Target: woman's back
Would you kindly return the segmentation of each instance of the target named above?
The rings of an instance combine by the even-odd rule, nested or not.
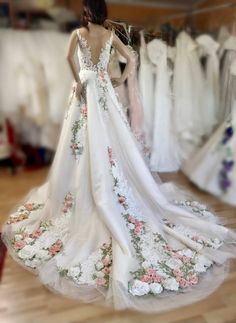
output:
[[[100,26],[93,25],[88,28],[83,27],[77,30],[78,38],[79,36],[80,46],[81,44],[80,49],[85,50],[87,51],[86,55],[88,55],[91,62],[94,66],[99,64],[101,59],[101,53],[107,49],[109,50],[112,42],[112,32],[105,29],[104,27]],[[109,45],[109,48],[106,47]],[[108,51],[109,55],[110,51]]]

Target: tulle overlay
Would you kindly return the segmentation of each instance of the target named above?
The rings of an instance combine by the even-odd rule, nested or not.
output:
[[[3,227],[3,239],[14,259],[27,269],[35,273],[47,287],[66,296],[83,301],[113,306],[117,309],[129,308],[149,312],[158,312],[194,302],[213,292],[223,281],[228,270],[228,260],[236,255],[236,234],[222,225],[207,207],[191,199],[172,184],[157,183],[151,175],[116,97],[106,69],[108,63],[112,37],[101,52],[99,63],[93,65],[87,43],[78,32],[79,42],[80,78],[83,85],[83,92],[79,101],[73,94],[66,114],[56,155],[48,179],[45,184],[31,192],[27,197],[12,213]]]

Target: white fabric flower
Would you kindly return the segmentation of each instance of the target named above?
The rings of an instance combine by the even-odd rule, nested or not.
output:
[[[102,262],[100,261],[98,261],[95,266],[98,271],[102,269],[104,266]]]
[[[199,207],[199,202],[195,201],[192,201],[191,204],[192,207]]]
[[[146,260],[146,262],[145,260],[142,264],[142,267],[145,269],[149,268],[151,266],[151,262]]]
[[[37,258],[44,260],[47,260],[51,258],[51,256],[48,252],[47,250],[38,250],[36,254]]]
[[[20,234],[16,234],[18,235],[15,235],[14,239],[15,237],[15,241],[17,241],[22,240],[23,236]]]
[[[19,258],[20,258],[24,260],[25,259],[29,259],[33,258],[35,254],[35,250],[33,246],[27,245],[25,247],[20,250],[18,254]]]
[[[133,230],[135,227],[136,226],[132,223],[129,223],[128,226],[129,229]]]
[[[150,291],[154,294],[160,294],[163,290],[163,286],[162,288],[161,284],[156,283],[152,283],[151,285],[150,283]]]
[[[204,264],[200,263],[196,263],[194,266],[194,270],[199,273],[207,272],[206,271],[206,266],[205,268]]]
[[[102,278],[106,275],[101,271],[99,272],[97,272],[96,275],[98,278]]]
[[[192,250],[188,249],[184,249],[178,252],[180,255],[183,255],[187,257],[192,258],[194,256],[194,252]]]
[[[212,265],[212,261],[206,257],[202,255],[198,255],[196,258],[196,262],[202,264],[203,266],[210,267]]]
[[[81,270],[80,267],[76,266],[77,267],[73,267],[69,268],[68,272],[68,276],[75,278],[76,277],[80,275],[81,274]]]
[[[141,296],[146,295],[150,292],[150,288],[148,283],[142,282],[139,280],[134,280],[134,281],[131,286],[129,292],[130,290],[130,293],[134,296]]]
[[[25,242],[28,244],[32,243],[34,240],[34,239],[28,237],[28,238],[25,239]]]
[[[31,265],[33,268],[37,268],[40,264],[41,266],[42,261],[40,259],[35,258],[31,261]]]
[[[163,282],[164,287],[166,290],[177,291],[179,288],[179,283],[175,280],[177,279],[171,278],[164,280],[164,284]]]
[[[179,269],[183,264],[181,260],[180,259],[176,259],[173,258],[169,259],[166,263],[167,266],[172,269]]]

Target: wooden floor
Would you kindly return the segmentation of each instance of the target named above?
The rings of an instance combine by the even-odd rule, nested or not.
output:
[[[232,263],[231,272],[224,284],[212,295],[208,298],[200,302],[193,305],[157,315],[145,315],[129,311],[119,312],[114,312],[113,310],[91,305],[85,305],[65,298],[52,293],[42,286],[35,276],[23,269],[7,255],[2,283],[0,287],[0,323],[92,323],[236,323],[236,263]],[[21,173],[15,176],[10,175],[6,170],[0,170],[0,224],[2,224],[11,209],[31,188],[42,183],[47,175],[47,170],[43,170],[29,173]],[[236,230],[236,209],[220,202],[206,194],[200,192],[189,183],[183,175],[170,175],[163,178],[165,180],[172,179],[195,193],[216,210],[220,215],[224,215],[228,220],[228,225]]]

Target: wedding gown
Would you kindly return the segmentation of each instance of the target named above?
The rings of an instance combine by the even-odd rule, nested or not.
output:
[[[188,159],[192,152],[198,147],[202,140],[202,137],[208,132],[207,122],[205,122],[204,99],[203,95],[204,91],[204,77],[197,50],[197,44],[184,30],[177,36],[176,47],[177,51],[176,52],[174,72],[173,90],[174,96],[174,121],[182,151],[185,159]]]
[[[219,59],[217,55],[220,45],[209,35],[204,34],[196,38],[196,41],[199,47],[199,56],[206,58],[205,75],[205,91],[204,96],[205,100],[204,104],[205,112],[205,119],[207,123],[208,127],[207,135],[210,135],[215,127],[219,124],[219,104],[220,96],[219,98],[220,86],[220,68]]]
[[[147,139],[150,145],[153,132],[153,128],[154,94],[154,81],[153,66],[149,59],[147,51],[147,44],[146,44],[143,32],[141,32],[141,36],[140,57],[139,78],[139,82],[140,94],[143,106],[144,114],[144,124],[146,131]]]
[[[150,313],[169,309],[197,301],[210,294],[224,281],[228,268],[228,260],[236,255],[236,233],[218,224],[218,219],[204,206],[187,197],[171,184],[156,183],[153,178],[139,150],[130,128],[119,104],[107,72],[111,46],[113,42],[113,33],[101,50],[98,62],[92,60],[92,51],[87,41],[78,31],[78,55],[80,66],[79,76],[84,88],[79,101],[73,94],[66,114],[57,151],[49,177],[45,184],[31,192],[9,217],[3,227],[3,240],[14,259],[27,269],[35,273],[48,288],[67,296],[86,302],[110,305],[117,309],[129,308]]]
[[[153,64],[155,72],[155,92],[154,99],[153,132],[151,152],[150,163],[150,169],[154,172],[174,172],[179,170],[181,162],[180,154],[180,150],[176,139],[176,135],[172,118],[173,114],[173,99],[170,85],[171,71],[168,66],[167,60],[168,56],[168,47],[162,40],[155,39],[148,43],[147,48],[150,60]]]
[[[232,116],[222,123],[219,127],[203,147],[192,156],[191,160],[187,162],[183,167],[183,171],[189,178],[189,179],[199,187],[204,190],[219,197],[223,201],[236,206],[236,167],[235,163],[236,157],[236,136],[235,132],[236,122],[236,102],[235,100]]]
[[[236,62],[236,36],[231,36],[224,44],[223,49],[224,47],[224,53],[222,73],[221,82],[221,108],[219,116],[220,121],[223,123],[231,112],[231,109],[236,99],[236,67],[235,69]]]

